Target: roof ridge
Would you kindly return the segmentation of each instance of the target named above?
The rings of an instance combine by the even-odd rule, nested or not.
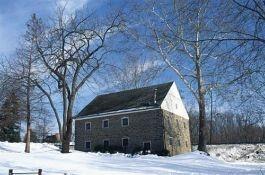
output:
[[[150,86],[146,86],[137,88],[129,89],[124,90],[115,92],[104,93],[96,96],[97,97],[107,95],[119,93],[130,91],[134,90],[138,90],[142,89],[149,88],[157,86],[164,85],[172,83],[173,85],[174,81],[170,81],[170,82],[163,83],[151,85]]]

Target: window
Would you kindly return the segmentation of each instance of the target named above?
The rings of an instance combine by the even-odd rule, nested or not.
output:
[[[186,141],[186,147],[188,147],[188,141]]]
[[[129,124],[129,118],[127,117],[123,117],[121,120],[122,127],[123,126],[128,126]]]
[[[169,145],[173,145],[173,137],[169,137]]]
[[[85,148],[88,150],[92,149],[91,148],[91,142],[90,141],[86,141],[85,144]]]
[[[178,104],[175,105],[176,109],[178,109]]]
[[[177,118],[176,121],[176,126],[179,130],[179,123]]]
[[[109,119],[106,119],[102,121],[102,127],[105,128],[109,128]]]
[[[103,144],[105,148],[110,146],[110,142],[109,139],[105,139],[104,141],[103,139]]]
[[[151,141],[147,142],[143,142],[143,150],[147,150],[145,151],[151,150]]]
[[[187,123],[183,122],[184,126],[184,129],[186,129],[186,124]]]
[[[129,139],[127,138],[122,138],[122,147],[128,147],[129,141]]]
[[[91,122],[86,122],[85,125],[85,130],[91,130]]]
[[[182,141],[178,140],[178,146],[181,146],[181,142]]]

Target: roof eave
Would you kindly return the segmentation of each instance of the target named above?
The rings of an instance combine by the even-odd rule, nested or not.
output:
[[[113,111],[101,113],[95,114],[86,115],[82,116],[76,116],[72,118],[75,120],[80,120],[96,118],[111,116],[119,115],[124,114],[134,113],[138,112],[142,112],[146,111],[153,110],[161,109],[161,106],[159,105],[155,106],[144,107],[136,108],[132,108],[124,110]]]

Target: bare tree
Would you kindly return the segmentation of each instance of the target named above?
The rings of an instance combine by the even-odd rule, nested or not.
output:
[[[32,111],[33,93],[33,89],[35,85],[33,84],[32,79],[36,78],[36,70],[38,62],[34,45],[34,41],[36,40],[38,34],[37,31],[36,27],[33,26],[35,21],[31,20],[27,23],[27,31],[25,35],[23,37],[23,45],[17,52],[18,58],[18,62],[15,63],[21,66],[19,71],[14,70],[13,73],[16,72],[18,78],[20,78],[23,83],[25,88],[26,104],[26,109],[25,107],[26,115],[26,128],[27,126],[25,140],[26,144],[25,148],[25,152],[29,153],[30,151],[30,142],[31,136],[30,136],[32,128],[31,129],[32,119]],[[36,18],[35,14],[32,14],[32,19]],[[34,33],[34,35],[30,34]]]
[[[120,16],[119,12],[109,16],[100,18],[96,18],[95,14],[77,13],[73,16],[65,15],[63,8],[59,8],[57,15],[53,21],[49,22],[53,24],[37,31],[39,36],[34,41],[35,47],[44,69],[47,70],[50,80],[56,82],[57,86],[51,87],[58,90],[62,98],[62,105],[63,103],[62,112],[62,153],[69,153],[69,147],[72,131],[72,126],[73,108],[76,98],[78,92],[88,80],[100,67],[103,62],[104,57],[112,50],[107,47],[108,42],[107,41],[114,37],[118,30],[121,24]],[[41,85],[40,87],[47,96],[52,105],[54,101],[47,91],[47,87]],[[54,105],[53,107],[54,111],[57,111]]]
[[[199,107],[199,138],[198,149],[202,151],[206,151],[206,107],[205,96],[208,90],[216,86],[216,81],[214,78],[215,68],[218,68],[217,64],[219,59],[223,59],[219,56],[222,51],[220,45],[222,40],[218,40],[224,36],[219,32],[218,26],[222,25],[222,21],[216,21],[215,17],[220,12],[218,9],[218,2],[208,0],[200,1],[196,1],[190,0],[188,1],[179,0],[159,2],[155,1],[147,1],[144,5],[136,7],[141,7],[141,9],[137,8],[137,15],[140,17],[129,17],[136,20],[137,25],[128,25],[128,32],[137,40],[159,56],[187,87],[193,95],[197,102]],[[141,27],[138,27],[140,22]]]
[[[36,133],[38,140],[43,143],[48,135],[52,132],[53,122],[53,121],[49,116],[48,118],[50,112],[44,108],[39,111],[39,116],[34,118],[34,121],[35,129],[34,129]]]
[[[40,100],[43,96],[36,88],[36,84],[33,80],[38,79],[42,72],[40,72],[38,68],[39,62],[38,58],[36,54],[37,53],[34,45],[34,41],[37,37],[38,33],[36,23],[35,24],[36,16],[32,14],[32,18],[27,24],[27,31],[23,37],[22,36],[22,41],[20,46],[17,50],[15,59],[10,60],[6,63],[2,65],[6,76],[7,77],[6,82],[12,83],[13,81],[18,82],[19,86],[17,86],[16,91],[21,97],[25,103],[21,103],[21,111],[24,111],[20,114],[25,117],[26,121],[25,152],[30,153],[30,144],[31,138],[30,134],[32,133],[32,125],[33,115],[39,112],[39,106],[41,106]]]
[[[265,121],[263,106],[264,102],[265,74],[264,70],[265,62],[264,57],[265,49],[265,5],[263,1],[249,0],[233,0],[226,4],[225,3],[225,8],[230,10],[230,12],[226,11],[222,17],[223,18],[232,25],[227,26],[221,33],[226,33],[226,38],[229,39],[239,46],[234,53],[233,56],[238,56],[238,61],[228,64],[229,69],[224,70],[230,70],[230,75],[234,75],[238,73],[245,76],[241,77],[227,86],[225,90],[221,95],[230,102],[237,110],[240,109],[242,114],[244,113],[249,114],[249,116],[243,115],[242,116],[245,123],[251,123],[256,120],[260,120],[261,116]],[[244,132],[248,132],[246,129]]]
[[[105,77],[105,82],[111,87],[107,90],[115,91],[120,90],[124,90],[134,88],[138,88],[146,86],[152,84],[159,75],[163,70],[163,67],[159,64],[161,64],[160,60],[157,60],[144,58],[140,55],[126,53],[123,59],[118,59],[121,61],[117,64],[113,63],[106,66],[105,72],[106,70],[108,76]]]

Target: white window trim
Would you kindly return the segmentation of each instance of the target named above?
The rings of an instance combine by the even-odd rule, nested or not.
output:
[[[92,141],[89,140],[85,141],[85,142],[84,146],[86,150],[89,149],[87,150],[91,150],[91,142]],[[90,142],[90,148],[87,148],[86,145],[87,142]]]
[[[86,131],[90,131],[92,126],[91,122],[85,122],[85,129]],[[86,124],[90,123],[90,129],[87,129],[86,125],[88,125]]]
[[[105,119],[103,120],[102,121],[102,128],[109,128],[109,119]],[[104,121],[108,121],[108,127],[104,127]]]
[[[143,150],[144,148],[144,144],[146,143],[150,143],[150,150],[151,152],[152,146],[151,141],[143,141]]]
[[[110,139],[104,139],[103,142],[103,146],[105,146],[104,143],[106,141],[108,141],[109,145],[107,146],[110,146]]]
[[[126,147],[123,145],[123,141],[124,139],[128,139],[128,144],[127,148],[129,145],[129,137],[122,137],[122,147]]]
[[[122,127],[126,127],[129,126],[129,117],[122,117],[121,120],[121,125]],[[128,119],[128,125],[123,125],[123,119],[127,119],[126,118]]]

